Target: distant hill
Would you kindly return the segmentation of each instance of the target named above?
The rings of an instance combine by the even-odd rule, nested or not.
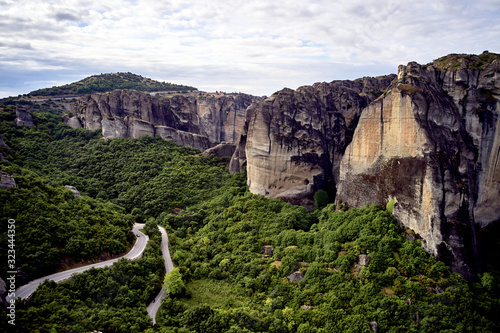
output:
[[[28,94],[30,96],[46,96],[69,95],[78,95],[110,91],[117,89],[133,89],[141,91],[177,91],[198,90],[194,87],[162,82],[157,81],[128,72],[126,73],[110,73],[91,76],[77,82],[61,86],[36,90]]]

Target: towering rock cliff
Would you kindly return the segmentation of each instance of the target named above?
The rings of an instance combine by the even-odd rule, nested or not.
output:
[[[91,130],[102,129],[104,138],[128,137],[137,138],[145,135],[152,136],[158,136],[181,145],[189,146],[204,150],[210,147],[217,142],[225,141],[234,143],[241,133],[245,117],[245,110],[251,103],[259,98],[245,94],[229,95],[208,95],[196,97],[175,96],[170,98],[161,99],[153,97],[148,94],[132,90],[117,90],[107,93],[87,95],[78,100],[73,109],[74,116],[65,120],[72,127],[83,127]]]
[[[361,111],[365,107],[388,86],[395,76],[386,76],[377,78],[366,78],[353,81],[336,81],[329,83],[319,83],[312,86],[305,86],[295,90],[285,89],[262,101],[249,107],[247,113],[247,121],[230,166],[231,171],[238,171],[246,165],[247,169],[249,187],[252,192],[309,206],[313,205],[311,198],[316,189],[326,188],[334,192],[340,164],[345,148],[350,141]]]
[[[476,229],[500,219],[500,168],[498,164],[500,152],[499,98],[500,94],[500,57],[485,53],[480,56],[464,56],[452,55],[442,58],[427,66],[423,66],[413,63],[399,67],[398,77],[391,86],[388,94],[372,103],[362,114],[351,144],[347,149],[341,163],[339,185],[337,198],[352,206],[376,203],[385,204],[391,199],[397,201],[393,213],[402,224],[415,230],[422,238],[423,246],[430,252],[452,265],[453,269],[466,275],[475,270],[474,263],[477,256]]]
[[[229,167],[233,172],[247,166],[249,188],[252,192],[310,206],[313,193],[320,188],[328,190],[331,196],[353,208],[369,204],[385,204],[392,199],[396,202],[393,212],[400,223],[415,230],[420,236],[425,249],[451,265],[454,270],[468,276],[477,269],[479,244],[476,235],[478,229],[500,220],[500,55],[486,52],[478,56],[468,55],[450,55],[423,66],[413,62],[398,68],[398,75],[377,78],[321,83],[293,90],[286,89],[248,108],[246,123]]]

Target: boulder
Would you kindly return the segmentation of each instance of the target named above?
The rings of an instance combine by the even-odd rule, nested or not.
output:
[[[298,282],[305,278],[303,277],[305,276],[302,272],[298,271],[295,272],[287,276],[287,279],[292,282]]]
[[[358,256],[358,265],[363,266],[368,266],[369,263],[371,258],[370,257],[368,254],[362,254]]]
[[[78,190],[73,186],[66,185],[65,188],[66,189],[70,190],[73,194],[74,198],[81,198],[81,196]]]
[[[0,189],[17,188],[17,185],[13,176],[7,173],[0,171]]]
[[[273,256],[274,250],[274,248],[272,246],[268,245],[264,245],[262,248],[264,252],[267,256]]]
[[[227,157],[232,157],[235,151],[236,147],[236,145],[231,143],[223,142],[213,147],[209,148],[204,151],[203,151],[202,155],[206,156],[210,155],[214,155],[220,158]]]

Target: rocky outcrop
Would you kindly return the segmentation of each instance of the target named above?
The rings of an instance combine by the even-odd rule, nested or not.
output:
[[[5,143],[1,134],[0,135],[0,159],[6,159],[9,155],[8,151],[12,149]]]
[[[305,276],[304,273],[300,272],[301,271],[297,271],[287,276],[287,279],[292,282],[299,282],[304,279]]]
[[[5,143],[1,134],[0,135],[0,146],[1,148],[5,148],[10,150],[10,147]]]
[[[18,105],[16,109],[16,116],[15,121],[16,125],[21,126],[31,127],[34,126],[33,120],[32,116],[28,112],[26,107]]]
[[[73,195],[74,198],[81,198],[81,194],[80,193],[74,186],[66,185],[65,184],[65,189],[67,189],[71,191]]]
[[[0,189],[17,188],[17,186],[14,178],[13,175],[0,171]]]
[[[223,142],[202,152],[202,155],[206,156],[213,155],[214,155],[220,158],[227,157],[232,157],[235,151],[236,146],[233,144],[225,142]]]
[[[368,266],[369,263],[371,259],[369,255],[367,254],[362,254],[358,256],[358,265],[361,266]]]
[[[258,107],[258,103],[253,103],[247,108],[245,116],[245,121],[240,135],[236,143],[235,151],[232,156],[229,166],[229,172],[232,173],[241,172],[245,169],[247,165],[246,156],[246,146],[250,121]]]
[[[374,102],[363,111],[351,143],[347,148],[341,164],[337,199],[356,207],[375,203],[384,204],[393,198],[396,202],[393,213],[400,223],[411,228],[421,237],[424,248],[451,265],[453,269],[467,276],[475,270],[474,263],[477,256],[475,229],[500,219],[500,168],[498,164],[500,152],[499,98],[500,94],[500,59],[481,64],[478,57],[467,57],[450,55],[425,67],[413,62],[399,67],[397,80],[391,85],[389,93]]]
[[[296,90],[285,89],[262,101],[249,107],[247,111],[247,121],[229,167],[232,172],[241,170],[246,163],[249,187],[252,192],[275,198],[279,198],[313,208],[312,194],[318,189],[327,188],[334,194],[336,180],[338,179],[340,162],[346,147],[349,143],[362,110],[387,87],[395,75],[376,78],[365,78],[354,81],[337,81],[301,87]]]
[[[330,198],[352,207],[358,207],[368,204],[386,204],[391,200],[396,201],[393,213],[401,224],[414,230],[426,250],[451,265],[453,270],[468,276],[477,269],[478,255],[477,230],[500,220],[500,55],[486,52],[480,55],[450,55],[423,66],[413,62],[398,68],[398,76],[392,76],[317,84],[293,90],[285,89],[247,109],[247,120],[230,165],[230,172],[240,171],[246,166],[250,191],[270,197],[280,198],[312,208],[312,195],[318,189],[328,190]]]
[[[145,93],[132,90],[116,90],[107,93],[87,95],[78,100],[72,111],[74,115],[65,119],[66,123],[72,127],[77,128],[81,127],[92,130],[102,129],[102,133],[105,138],[115,138],[119,137],[136,138],[143,136],[158,136],[182,145],[204,150],[223,140],[233,144],[240,135],[244,124],[245,110],[257,97],[243,94],[229,95],[206,95],[195,97],[187,97],[179,95],[169,98],[160,99]]]

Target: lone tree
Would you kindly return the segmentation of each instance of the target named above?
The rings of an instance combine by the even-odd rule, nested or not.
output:
[[[181,275],[179,268],[175,267],[177,268],[174,268],[169,272],[165,275],[164,282],[163,286],[166,291],[166,293],[172,296],[180,295],[184,292],[186,288]]]
[[[313,197],[315,202],[315,207],[318,209],[320,209],[327,205],[329,202],[329,198],[328,194],[325,190],[321,189],[317,191],[316,191]]]

